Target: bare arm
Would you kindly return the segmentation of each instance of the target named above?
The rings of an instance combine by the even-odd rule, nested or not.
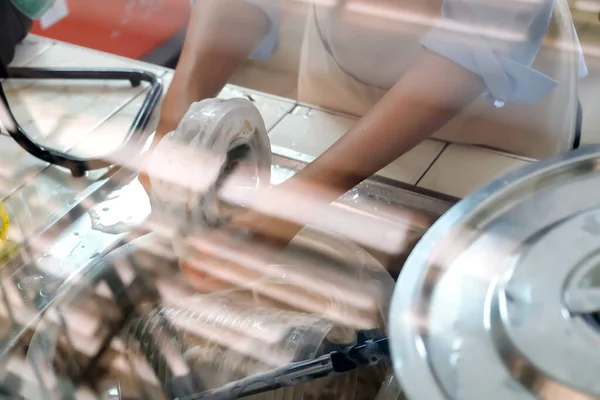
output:
[[[174,77],[162,105],[160,120],[149,151],[144,155],[143,164],[149,163],[151,152],[164,136],[175,129],[193,102],[216,96],[224,86],[235,70],[247,59],[269,29],[269,20],[265,13],[258,8],[241,0],[195,0],[182,52],[175,71]],[[146,166],[142,166],[139,176],[139,180],[149,194],[151,186],[150,179],[146,172]]]
[[[290,179],[272,189],[287,194],[302,194],[301,198],[309,194],[311,199],[294,205],[288,202],[285,220],[252,212],[242,213],[237,217],[236,225],[251,229],[257,237],[283,245],[287,244],[308,221],[300,220],[295,210],[302,209],[305,215],[309,215],[322,206],[330,203],[365,179],[374,174],[430,136],[459,113],[484,90],[485,84],[481,78],[455,63],[426,50],[424,55],[371,110],[348,132],[318,158]],[[314,210],[307,213],[307,206]]]
[[[275,249],[287,245],[307,222],[302,216],[312,215],[323,205],[328,204],[363,180],[372,175],[430,136],[460,112],[484,90],[485,86],[481,78],[453,62],[427,51],[414,65],[357,125],[314,161],[293,177],[272,189],[265,198],[285,205],[263,210],[267,215],[257,211],[244,210],[234,215],[233,226],[251,230],[254,239],[274,245]],[[235,236],[217,234],[213,236],[202,237],[199,243],[217,243],[216,250],[221,246],[236,248]],[[183,269],[191,271],[193,266],[183,264]],[[211,253],[205,246],[201,252],[206,255]],[[265,201],[258,201],[259,205],[264,205]]]
[[[299,185],[309,185],[313,191],[322,188],[320,197],[326,202],[331,202],[348,190],[386,166],[434,133],[453,118],[483,91],[485,86],[481,78],[453,62],[428,51],[414,65],[378,103],[348,132],[312,163],[287,183],[293,188]]]
[[[203,99],[217,96],[235,70],[245,61],[269,29],[269,19],[261,9],[240,0],[195,0],[181,56],[175,71],[175,75],[164,101],[161,112],[161,118],[154,141],[154,145],[167,133],[174,130],[192,103]]]

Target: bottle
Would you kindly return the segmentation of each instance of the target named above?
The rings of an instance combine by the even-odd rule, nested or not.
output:
[[[54,4],[56,0],[11,0],[14,6],[21,12],[32,20],[36,20],[42,17]]]

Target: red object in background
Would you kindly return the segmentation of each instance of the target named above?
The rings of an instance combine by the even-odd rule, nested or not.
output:
[[[69,15],[46,30],[41,29],[39,22],[34,23],[32,33],[58,40],[135,59],[141,59],[186,27],[189,18],[190,10],[190,0],[67,0],[69,9]]]

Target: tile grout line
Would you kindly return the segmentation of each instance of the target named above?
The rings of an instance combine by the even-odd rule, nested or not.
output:
[[[286,117],[293,114],[294,110],[300,106],[296,103],[290,110],[277,119],[271,128],[267,130],[267,135],[269,136],[270,134],[285,118]]]
[[[147,95],[149,90],[149,86],[134,96],[119,107],[115,111],[98,122],[87,134],[82,137],[80,141],[78,141],[64,150],[67,154],[77,146],[83,142],[88,136],[97,130],[103,125],[118,114],[120,112],[137,100],[141,95]]]
[[[47,47],[46,47],[40,51],[34,54],[32,58],[31,58],[21,65],[21,67],[30,67],[30,64],[47,52],[51,50],[55,45],[56,43],[52,41],[47,41],[49,42]],[[19,65],[16,66],[19,67]],[[7,78],[10,79],[10,78],[11,77]]]
[[[454,145],[472,149],[473,150],[507,158],[513,159],[526,162],[531,163],[538,161],[539,160],[531,158],[510,153],[492,148],[487,147],[478,145],[470,144],[465,144],[455,143]]]
[[[442,142],[444,143],[444,147],[442,149],[422,174],[413,186],[418,186],[421,181],[426,175],[441,156],[449,147],[450,143],[446,142]]]

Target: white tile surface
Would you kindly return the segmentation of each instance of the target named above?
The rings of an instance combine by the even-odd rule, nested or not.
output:
[[[67,149],[121,108],[136,95],[140,93],[143,89],[120,84],[96,83],[87,85],[80,83],[67,85],[58,81],[31,81],[26,85],[20,82],[15,84],[11,80],[7,86],[7,96],[13,113],[19,123],[33,139],[47,146],[62,150]]]
[[[305,107],[297,107],[292,114],[288,115],[271,131],[270,136],[274,152],[281,152],[279,148],[288,149],[311,158],[317,157],[328,148],[356,123],[355,119],[331,114],[317,110],[311,110]],[[442,142],[427,140],[410,151],[379,172],[379,175],[411,184],[415,184],[437,156],[442,150],[444,146]]]
[[[354,119],[338,116],[319,111],[311,110],[304,107],[299,107],[294,110],[293,114],[287,116],[270,132],[271,144],[278,146],[291,149],[300,153],[316,157],[329,147],[357,122]]]
[[[11,138],[7,136],[0,136],[0,200],[3,200],[16,190],[41,172],[48,164],[36,158],[25,151]]]
[[[450,145],[444,151],[420,182],[418,186],[435,191],[460,198],[467,196],[478,188],[509,171],[530,163],[522,159],[475,147],[456,145]]]
[[[420,179],[444,148],[445,143],[435,140],[426,140],[380,171],[378,175],[391,179],[397,180],[414,185]]]
[[[56,42],[56,45],[51,47],[50,51],[43,52],[29,63],[30,66],[41,67],[76,67],[99,68],[105,67],[116,68],[134,68],[147,70],[161,76],[169,69],[159,66],[141,62],[94,50],[62,42]]]
[[[68,153],[87,158],[105,157],[110,158],[113,151],[123,144],[133,121],[140,109],[148,93],[144,92],[131,101],[124,107],[109,118],[87,135],[72,148]],[[147,128],[148,134],[155,131],[158,120],[160,106],[155,109],[152,119]],[[117,160],[111,159],[112,162],[121,163],[125,160]]]
[[[42,53],[46,51],[56,43],[52,40],[35,35],[28,35],[16,48],[15,56],[10,66],[25,66]]]
[[[12,110],[17,120],[32,138],[45,145],[57,149],[66,150],[79,141],[145,89],[145,83],[138,87],[132,87],[128,81],[52,80],[22,80],[14,79],[6,82],[5,87]],[[124,61],[120,58],[74,46],[57,43],[32,60],[29,65],[49,67],[136,67],[135,60]],[[164,69],[158,68],[155,72],[162,73]]]
[[[294,101],[263,93],[229,84],[218,94],[219,98],[227,99],[240,97],[252,100],[260,112],[265,122],[266,127],[269,132],[284,116],[292,110],[295,105]],[[173,72],[168,72],[162,77],[166,93],[173,77]]]
[[[230,98],[241,97],[251,100],[257,107],[264,119],[267,130],[269,131],[288,113],[292,110],[295,105],[293,101],[273,96],[267,95],[262,93],[228,84],[221,92],[218,97],[226,99]]]
[[[168,71],[164,73],[161,77],[165,91],[165,94],[168,89],[172,81],[174,74],[174,70],[168,70]]]

